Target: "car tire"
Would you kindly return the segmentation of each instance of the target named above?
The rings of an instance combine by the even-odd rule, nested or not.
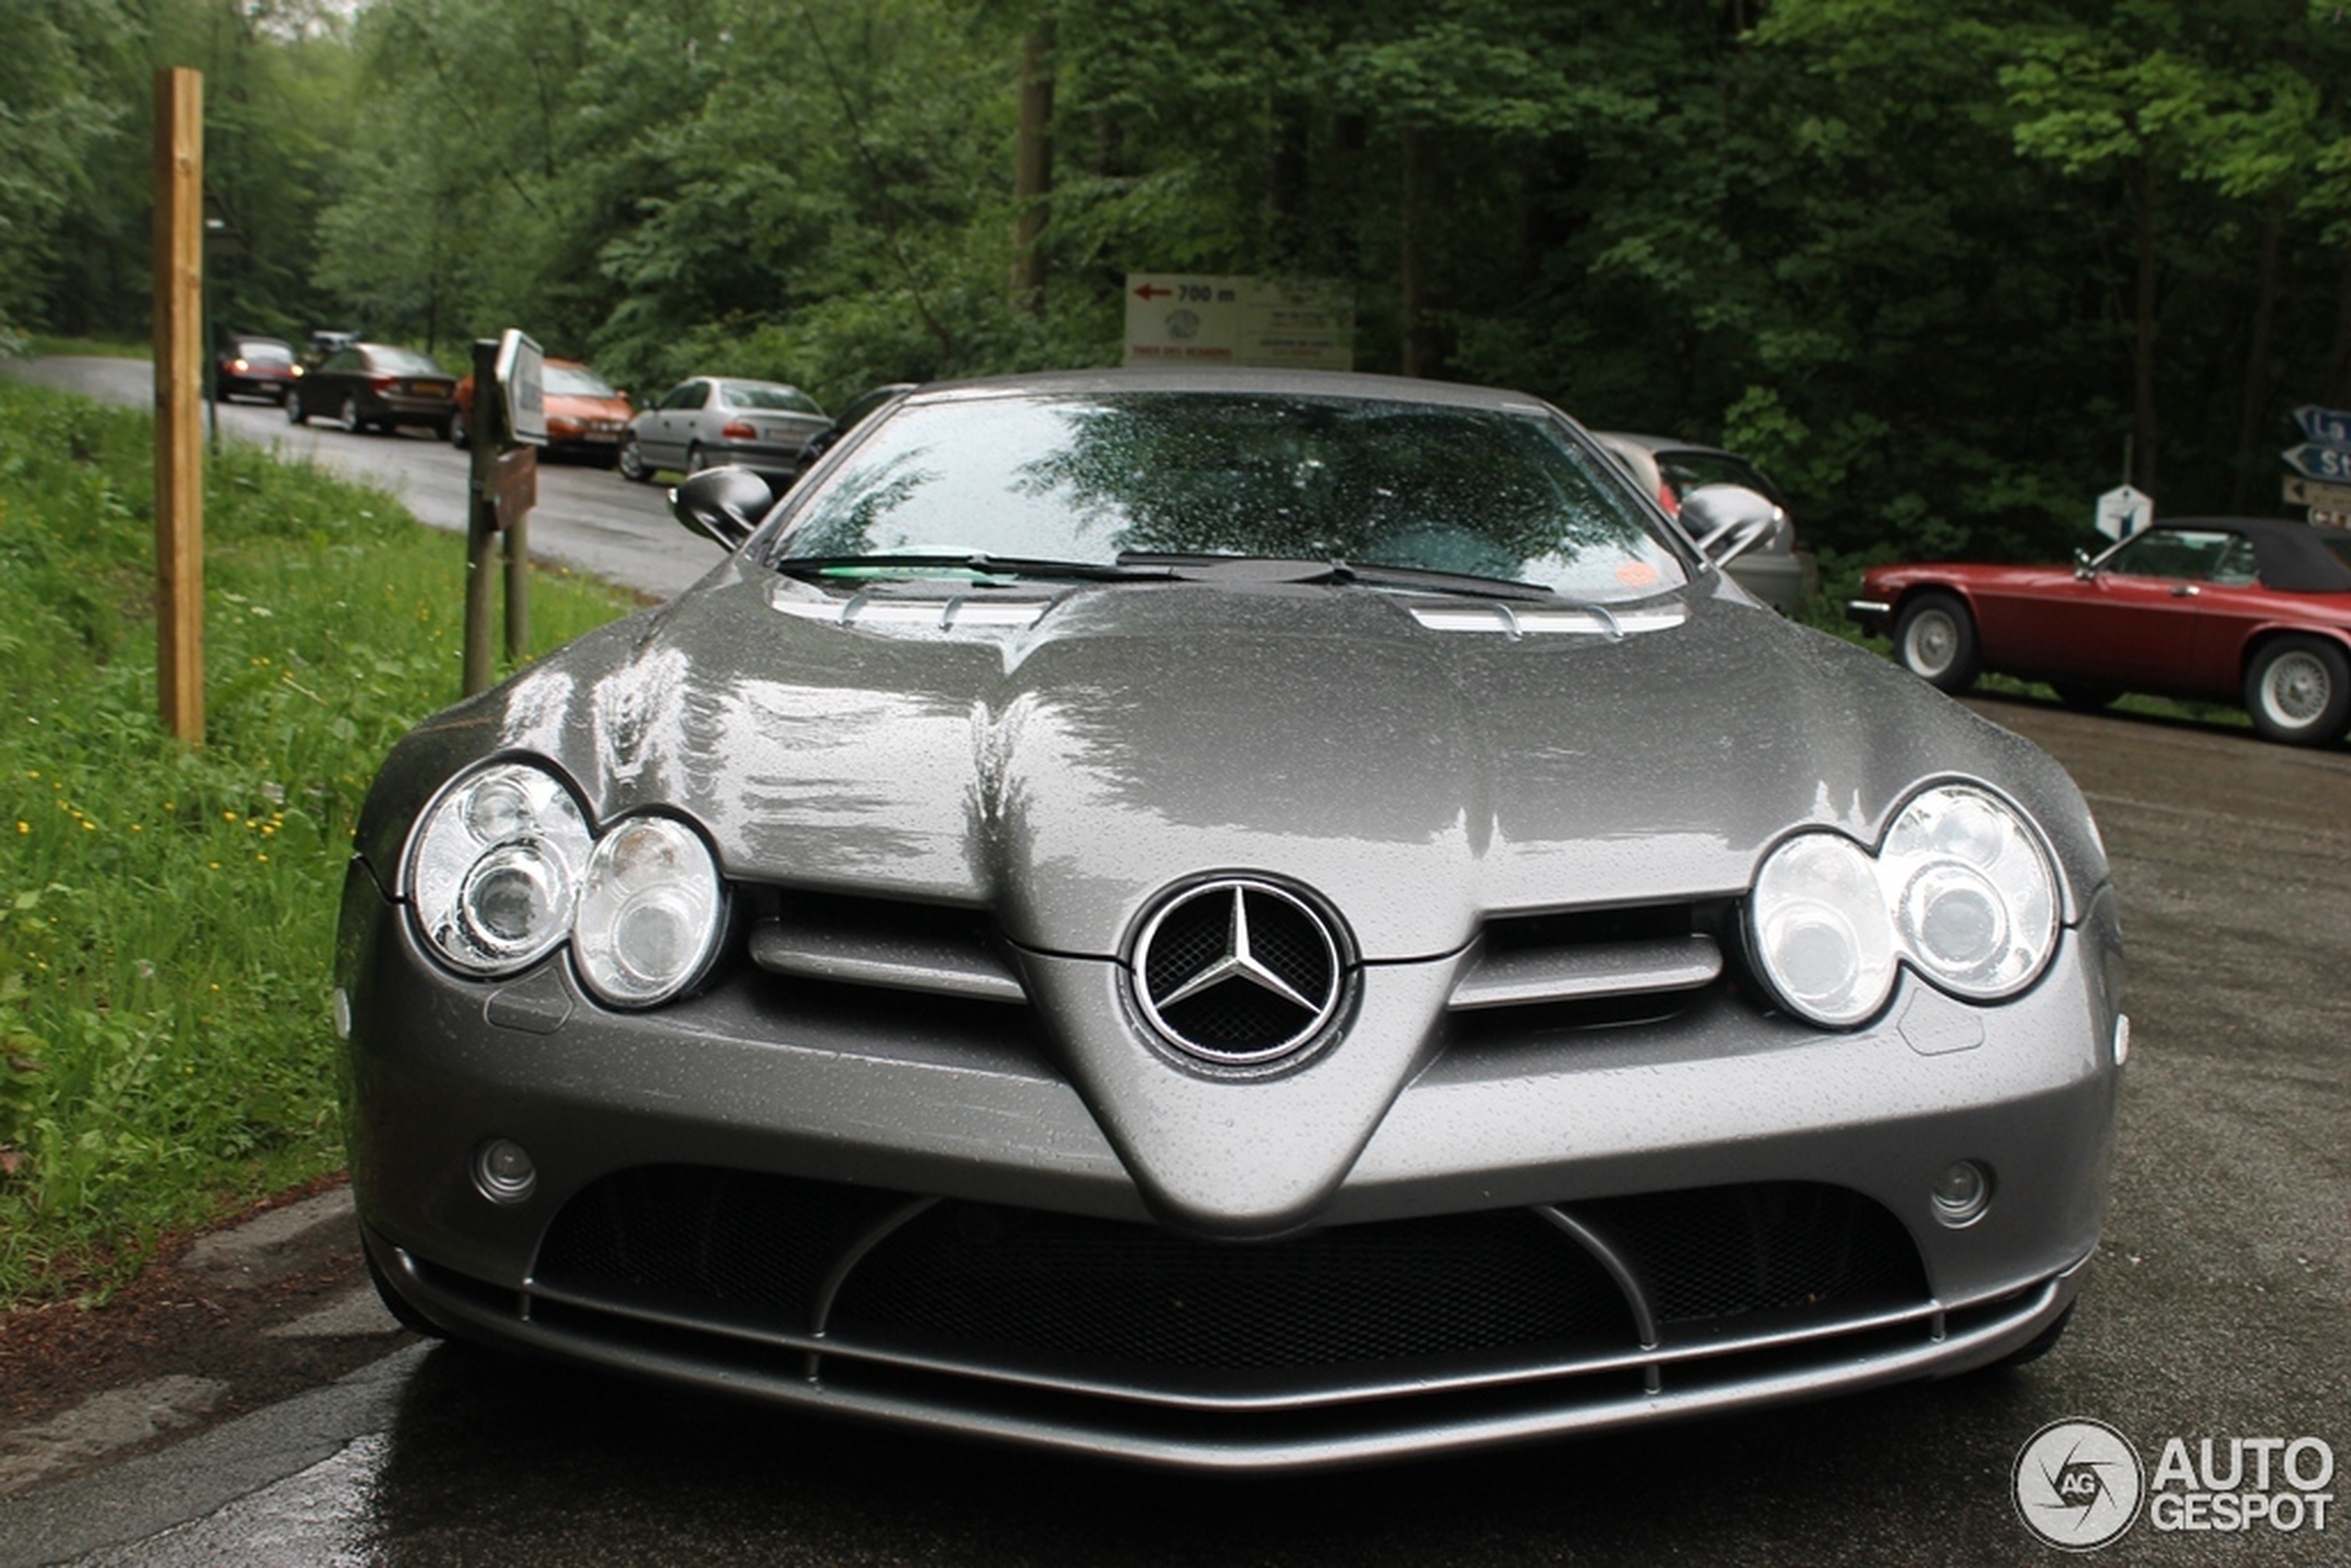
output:
[[[360,417],[355,397],[347,394],[341,408],[341,420],[347,431],[355,434],[359,433],[366,428]]]
[[[2321,637],[2289,634],[2263,643],[2257,651],[2245,674],[2245,703],[2255,729],[2265,739],[2287,744],[2307,745],[2327,744],[2344,734],[2351,715],[2351,662],[2341,646]]]
[[[466,450],[469,445],[469,433],[464,415],[460,413],[452,416],[442,428],[442,435],[457,450]]]
[[[1969,610],[1954,594],[1930,591],[1906,603],[1896,623],[1894,638],[1896,657],[1907,669],[1947,693],[1958,694],[1972,687],[1979,671],[1977,634]]]
[[[2068,708],[2085,713],[2099,712],[2111,705],[2122,694],[2120,688],[2096,683],[2064,682],[2053,684],[2053,689],[2061,703]]]
[[[296,425],[306,425],[308,417],[300,391],[289,391],[284,401],[284,412],[290,423]]]
[[[653,478],[653,470],[646,464],[641,448],[634,434],[623,435],[616,459],[617,470],[623,478],[634,482],[651,482]]]
[[[699,442],[689,445],[686,456],[686,472],[690,475],[702,472],[711,466],[708,455]]]

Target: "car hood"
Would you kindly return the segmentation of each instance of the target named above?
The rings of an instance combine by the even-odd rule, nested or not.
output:
[[[1874,841],[1891,809],[1923,779],[1970,776],[2007,792],[2053,833],[2075,904],[2105,873],[2071,782],[2046,755],[1874,656],[1703,586],[1617,629],[1584,616],[1546,630],[1473,600],[1418,600],[1354,586],[1113,584],[950,597],[937,587],[876,591],[844,621],[840,602],[736,558],[666,607],[605,628],[420,728],[393,755],[361,829],[363,852],[390,881],[407,821],[452,770],[480,755],[527,753],[553,760],[578,784],[596,820],[657,805],[702,823],[733,878],[987,909],[1005,938],[1039,953],[1112,958],[1125,952],[1138,919],[1169,886],[1209,872],[1260,871],[1313,890],[1338,913],[1365,961],[1401,962],[1457,952],[1495,913],[1654,902],[1743,891],[1761,853],[1794,827],[1823,824]],[[1412,603],[1456,607],[1466,629],[1423,623]]]

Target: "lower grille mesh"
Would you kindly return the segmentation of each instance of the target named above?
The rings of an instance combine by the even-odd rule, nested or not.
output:
[[[1883,1208],[1843,1188],[1816,1184],[1774,1183],[1601,1201],[1574,1206],[1577,1216],[1594,1226],[1624,1257],[1651,1297],[1661,1322],[1682,1323],[1836,1301],[1922,1300],[1928,1292],[1915,1248],[1897,1221]]]
[[[1340,1227],[1264,1244],[1201,1242],[1146,1225],[1087,1219],[802,1180],[690,1167],[654,1167],[622,1173],[593,1185],[565,1207],[543,1244],[537,1280],[578,1300],[652,1292],[690,1314],[697,1300],[797,1336],[822,1330],[838,1345],[914,1340],[982,1363],[995,1352],[1136,1367],[1257,1374],[1477,1354],[1636,1350],[1632,1307],[1605,1267],[1536,1209]],[[1569,1206],[1633,1276],[1661,1324],[1685,1325],[1764,1311],[1854,1313],[1925,1301],[1924,1276],[1909,1237],[1885,1210],[1848,1190],[1813,1184],[1774,1183],[1622,1198]],[[863,1246],[826,1323],[819,1323],[825,1284]]]
[[[947,1203],[892,1238],[853,1275],[836,1313],[836,1333],[880,1328],[1155,1365],[1234,1370],[1362,1363],[1555,1342],[1611,1332],[1620,1342],[1632,1328],[1628,1309],[1603,1270],[1534,1214],[1521,1211],[1467,1216],[1440,1226],[1421,1222],[1346,1227],[1282,1242],[1243,1245],[1195,1241],[1145,1226]]]

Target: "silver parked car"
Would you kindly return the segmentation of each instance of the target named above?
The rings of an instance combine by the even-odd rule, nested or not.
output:
[[[1782,508],[1779,521],[1729,566],[1729,575],[1756,597],[1784,614],[1795,615],[1817,587],[1818,570],[1815,556],[1798,548],[1795,527],[1780,492],[1749,459],[1731,452],[1675,439],[1618,431],[1601,431],[1597,436],[1631,471],[1636,482],[1670,513],[1677,513],[1684,496],[1701,486],[1735,484],[1761,493]]]
[[[717,377],[698,377],[680,383],[634,417],[621,437],[616,466],[630,479],[651,480],[656,469],[667,468],[691,474],[713,466],[733,464],[787,481],[798,471],[802,445],[832,423],[815,400],[796,388],[782,383]]]
[[[798,1407],[1180,1466],[1282,1470],[1506,1443],[1950,1375],[2041,1353],[2062,1330],[2097,1240],[2126,1035],[2114,890],[2084,799],[2052,759],[1872,654],[1756,609],[1718,562],[1772,522],[1763,497],[1719,487],[1683,498],[1720,554],[1700,551],[1575,423],[1531,397],[1383,377],[1111,370],[917,388],[865,421],[783,500],[739,467],[681,484],[679,519],[736,548],[675,601],[595,631],[417,728],[392,750],[366,805],[342,903],[337,980],[353,1176],[367,1258],[392,1309],[419,1329]]]

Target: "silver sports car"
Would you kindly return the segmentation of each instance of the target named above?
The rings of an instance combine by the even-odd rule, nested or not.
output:
[[[338,977],[354,1182],[369,1260],[393,1309],[418,1328],[802,1408],[1176,1465],[1276,1470],[1473,1447],[1767,1404],[2028,1359],[2056,1340],[2096,1243],[2127,1027],[2110,874],[2084,799],[2050,758],[1885,662],[1761,609],[1719,569],[1772,516],[1749,492],[1693,492],[1680,529],[1569,418],[1527,396],[1375,377],[1092,372],[921,388],[854,430],[778,504],[744,470],[716,469],[679,488],[680,519],[739,548],[674,602],[597,630],[404,739],[370,795],[343,898]]]

